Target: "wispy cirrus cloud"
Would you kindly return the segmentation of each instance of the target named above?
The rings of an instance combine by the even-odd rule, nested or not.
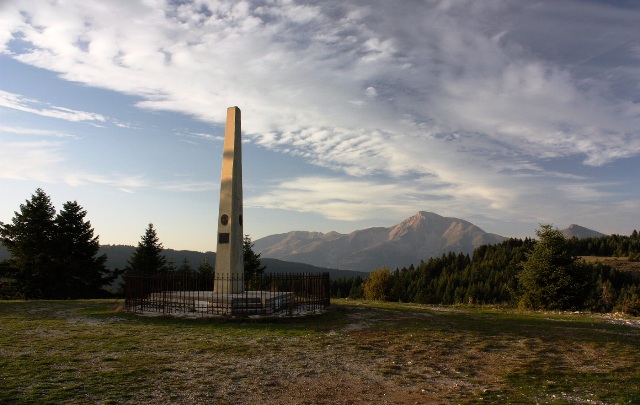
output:
[[[17,126],[12,126],[0,125],[0,133],[41,136],[49,137],[78,139],[78,136],[57,130],[53,130],[34,128],[21,127]]]
[[[197,133],[190,133],[186,136],[196,139],[200,139],[208,141],[223,141],[224,137],[221,135],[216,135],[204,133],[199,133],[195,132]]]
[[[71,171],[61,174],[62,181],[67,184],[73,186],[85,186],[91,184],[111,186],[127,192],[133,192],[138,189],[144,188],[149,186],[149,182],[141,175],[128,175],[116,173],[109,175],[90,173],[79,173]]]
[[[9,108],[42,116],[60,119],[73,122],[82,121],[94,121],[103,122],[106,120],[104,116],[95,113],[80,111],[62,107],[46,105],[36,100],[28,98],[15,94],[0,90],[0,107]]]
[[[66,160],[62,152],[63,146],[61,142],[57,141],[43,140],[27,142],[23,141],[4,141],[0,139],[0,178],[19,180],[33,180],[45,182],[52,182],[58,178],[53,169]]]
[[[555,201],[560,205],[602,196],[602,184],[588,180],[576,166],[602,167],[640,154],[640,109],[637,94],[640,72],[638,6],[594,1],[539,2],[467,1],[387,2],[291,1],[283,3],[263,1],[123,2],[116,6],[76,0],[62,4],[17,1],[4,8],[0,49],[22,62],[57,72],[65,79],[138,96],[138,108],[181,112],[215,124],[224,122],[225,106],[238,105],[243,109],[243,128],[252,142],[273,151],[301,158],[307,163],[332,170],[338,180],[312,178],[293,182],[317,181],[332,198],[324,203],[345,209],[340,218],[357,218],[406,203],[402,196],[411,187],[427,187],[430,205],[445,198],[448,206],[467,212],[486,209],[493,216],[532,212],[532,216],[551,207],[539,194],[542,189],[568,190]],[[253,201],[269,206],[280,197],[295,210],[321,210],[307,195],[320,197],[321,191],[306,187],[297,192],[284,179],[270,192]],[[11,94],[1,99],[12,108],[70,120],[105,121],[100,115],[44,106]],[[373,194],[389,196],[387,201],[377,200]],[[120,24],[133,16],[136,23]]]
[[[0,179],[21,180],[45,183],[60,183],[72,186],[82,186],[93,184],[110,186],[131,192],[149,185],[142,175],[128,175],[115,173],[107,174],[92,173],[88,170],[76,168],[69,156],[69,142],[77,142],[82,139],[75,135],[60,131],[25,127],[0,125]]]
[[[545,10],[526,6],[506,7],[497,1],[481,6],[440,2],[392,7],[380,3],[377,7],[329,2],[281,5],[240,2],[164,3],[161,13],[143,3],[131,2],[121,9],[78,5],[64,9],[51,5],[35,9],[22,5],[24,17],[14,23],[22,38],[36,46],[33,50],[15,56],[20,60],[61,72],[66,78],[143,96],[140,107],[180,111],[221,123],[223,112],[211,106],[231,104],[250,105],[252,114],[245,117],[249,132],[299,132],[329,127],[335,129],[338,142],[351,142],[351,130],[388,133],[384,142],[391,144],[395,133],[416,136],[461,131],[482,133],[532,158],[584,155],[586,164],[596,165],[640,153],[634,126],[639,121],[637,112],[629,114],[629,104],[596,90],[608,82],[586,84],[572,66],[547,57],[545,45],[532,41],[533,36],[524,37],[508,18],[529,13],[546,19]],[[593,5],[582,7],[580,12],[591,20],[596,30],[613,16],[597,17],[604,8]],[[276,146],[300,154],[310,145],[299,138],[297,143]],[[138,16],[138,25],[112,24],[125,14]],[[583,48],[581,67],[593,59],[588,49]],[[340,152],[325,151],[329,159],[341,160]],[[68,111],[56,109],[45,113],[65,115]],[[638,70],[631,68],[627,75],[638,76]],[[96,119],[78,113],[77,119]],[[482,24],[495,16],[495,24]],[[51,18],[65,12],[65,19]]]
[[[60,183],[72,186],[83,186],[91,184],[106,185],[132,192],[149,186],[149,182],[142,175],[134,175],[114,173],[108,174],[99,174],[75,168],[70,163],[65,142],[48,140],[12,141],[7,141],[0,139],[0,179],[23,180],[46,183]],[[39,133],[47,138],[52,135]]]
[[[213,189],[217,189],[218,185],[211,181],[195,181],[188,179],[180,181],[170,181],[155,185],[158,189],[174,192],[209,192]]]

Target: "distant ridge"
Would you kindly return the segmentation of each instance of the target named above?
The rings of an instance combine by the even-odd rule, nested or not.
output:
[[[579,239],[592,237],[594,238],[598,238],[606,235],[602,233],[580,226],[575,224],[571,224],[568,228],[561,230],[561,231],[565,237],[570,238],[575,237]]]
[[[396,225],[388,228],[376,227],[355,231],[349,234],[295,231],[282,234],[268,236],[255,241],[254,249],[264,257],[311,264],[316,266],[349,270],[368,271],[378,267],[385,266],[393,269],[419,263],[420,261],[451,252],[471,253],[479,245],[500,243],[507,238],[502,236],[485,232],[474,224],[457,218],[443,217],[432,212],[419,211],[418,213]]]
[[[345,270],[319,267],[304,263],[298,263],[266,258],[261,258],[261,262],[266,268],[266,273],[321,273],[328,272],[333,280],[342,277],[353,277],[364,274],[360,272]],[[201,252],[185,250],[164,249],[163,253],[167,258],[171,262],[177,267],[181,265],[185,259],[193,269],[196,269],[205,258],[211,265],[215,265],[216,252]],[[135,250],[135,247],[130,245],[101,245],[99,255],[107,254],[107,258],[106,267],[112,270],[117,268],[122,269],[126,267],[128,259]],[[0,242],[0,262],[9,259],[11,256],[5,247]]]
[[[355,231],[349,234],[296,231],[268,236],[255,241],[254,250],[262,255],[262,260],[269,272],[330,272],[332,278],[361,274],[382,266],[387,266],[393,269],[417,264],[422,260],[452,252],[471,253],[479,245],[500,243],[505,237],[485,232],[476,226],[461,219],[444,217],[430,212],[420,211],[415,215],[390,228],[376,227]],[[194,269],[206,258],[211,264],[215,264],[215,253],[165,249],[164,253],[177,268],[185,258]],[[127,245],[102,245],[100,252],[108,255],[107,268],[124,268],[135,247]],[[602,233],[574,224],[560,231],[567,237],[586,238],[607,236]],[[0,242],[0,261],[10,258],[10,254]]]
[[[302,263],[296,263],[273,259],[265,258],[261,258],[261,262],[266,268],[266,273],[320,273],[329,272],[332,279],[343,277],[350,277],[363,274],[350,271],[324,268]],[[164,249],[162,253],[164,254],[168,261],[172,262],[175,267],[179,267],[185,259],[193,269],[197,268],[205,258],[211,265],[215,265],[216,256],[215,252],[202,252],[183,250]],[[107,267],[111,269],[118,268],[122,269],[127,266],[127,261],[135,250],[135,246],[125,245],[101,245],[99,254],[107,254]]]

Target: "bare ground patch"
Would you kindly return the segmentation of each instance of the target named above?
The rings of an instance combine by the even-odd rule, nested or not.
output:
[[[340,303],[321,316],[300,319],[269,321],[214,321],[140,317],[108,310],[110,304],[98,301],[83,303],[27,303],[13,306],[0,303],[0,402],[47,403],[263,403],[267,404],[454,403],[621,403],[638,399],[640,329],[632,325],[614,324],[598,315],[579,314],[547,315],[393,304]]]

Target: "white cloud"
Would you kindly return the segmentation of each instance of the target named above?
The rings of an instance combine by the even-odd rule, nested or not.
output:
[[[60,183],[72,186],[85,186],[90,184],[105,185],[131,191],[149,186],[142,176],[113,174],[109,175],[102,175],[90,173],[82,173],[66,168],[65,164],[67,160],[61,150],[61,145],[53,142],[28,142],[20,143],[14,142],[10,143],[0,142],[0,179],[25,180],[48,183]]]
[[[400,196],[416,184],[448,202],[441,207],[456,207],[462,210],[487,209],[494,215],[519,212],[533,200],[539,187],[550,186],[568,190],[565,201],[593,196],[583,177],[547,163],[578,158],[586,165],[600,166],[640,154],[640,109],[620,83],[627,83],[636,93],[639,76],[637,31],[638,9],[577,2],[506,3],[501,1],[363,2],[256,2],[240,1],[156,2],[124,1],[113,4],[72,0],[65,3],[16,1],[2,13],[6,27],[0,34],[0,47],[20,61],[54,71],[66,79],[139,96],[139,108],[182,112],[207,121],[224,123],[226,106],[237,105],[243,109],[243,128],[253,142],[271,150],[295,156],[335,172],[337,180],[315,179],[322,190],[300,185],[301,181],[281,182],[275,192],[254,200],[268,207],[282,198],[290,209],[340,212],[327,215],[356,218],[407,204]],[[106,121],[102,115],[43,105],[4,91],[0,103],[6,107],[69,120]],[[313,201],[325,191],[333,197],[323,205]],[[29,47],[13,47],[9,40],[19,37]],[[369,182],[373,176],[382,176],[386,182]],[[612,55],[604,65],[600,58],[603,54]],[[580,21],[570,18],[579,9]]]
[[[105,119],[102,115],[88,112],[75,110],[56,106],[38,107],[41,103],[36,100],[23,97],[20,95],[7,92],[0,90],[0,107],[4,107],[52,118],[61,119],[74,122],[81,121],[99,121],[104,123]]]
[[[257,197],[247,199],[246,203],[248,207],[283,209],[304,212],[311,212],[319,214],[331,219],[353,221],[374,217],[379,214],[399,213],[403,214],[415,210],[402,201],[398,199],[398,188],[392,184],[378,184],[372,181],[360,180],[347,181],[323,177],[300,177],[272,187],[272,191]]]
[[[148,182],[142,175],[131,175],[113,174],[109,176],[89,173],[77,173],[70,171],[60,175],[64,183],[73,186],[85,186],[91,184],[111,186],[128,192],[148,186]]]
[[[10,140],[0,139],[0,179],[21,180],[48,183],[60,183],[72,186],[82,186],[91,184],[106,185],[117,188],[125,188],[129,190],[136,190],[148,186],[148,182],[141,175],[127,175],[115,173],[106,175],[93,173],[72,167],[68,154],[68,145],[65,141],[37,140]],[[0,127],[0,132],[4,131],[21,135],[25,134],[49,137],[69,137],[65,134],[60,134],[55,131],[50,131],[33,129]]]
[[[365,92],[367,96],[372,98],[376,96],[377,94],[377,92],[375,88],[371,86],[370,86],[366,88]]]
[[[223,141],[224,137],[221,135],[215,135],[203,133],[191,133],[187,135],[189,136],[198,139],[202,139],[208,141]]]
[[[213,182],[185,180],[186,181],[173,181],[158,185],[156,186],[160,189],[174,192],[209,192],[217,187]]]
[[[0,140],[0,178],[20,180],[35,180],[45,182],[52,182],[57,180],[57,175],[53,169],[65,160],[61,151],[63,145],[59,142],[46,141],[24,142],[6,141]]]
[[[68,138],[79,139],[76,135],[69,134],[61,131],[56,130],[38,129],[34,128],[18,127],[14,127],[10,126],[0,125],[0,133],[7,133],[23,135],[28,135],[41,136],[63,138]]]

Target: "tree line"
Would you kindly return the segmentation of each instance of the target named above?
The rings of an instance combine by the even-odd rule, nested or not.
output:
[[[560,231],[544,224],[537,232],[538,239],[509,239],[497,245],[484,245],[475,249],[472,255],[450,253],[422,262],[417,266],[393,270],[385,268],[373,270],[366,279],[360,277],[342,278],[332,281],[331,288],[332,297],[362,298],[366,299],[448,305],[463,304],[477,304],[506,305],[534,309],[586,310],[607,312],[614,310],[640,315],[640,274],[620,271],[600,263],[588,264],[577,256],[596,255],[605,246],[612,251],[624,252],[632,259],[638,255],[638,234],[635,230],[630,237],[616,235],[582,240],[575,238],[565,238]]]
[[[609,311],[615,310],[640,315],[640,274],[620,271],[600,263],[590,264],[579,260],[578,256],[628,256],[629,260],[638,260],[640,256],[640,237],[635,229],[630,236],[613,235],[596,238],[565,238],[560,231],[543,224],[537,232],[538,239],[509,239],[499,244],[479,246],[471,256],[452,252],[411,266],[393,271],[385,268],[375,270],[367,277],[340,278],[331,282],[331,296],[445,305],[474,304],[508,305],[536,309],[547,309]],[[140,274],[180,272],[211,277],[216,269],[205,259],[195,270],[186,260],[178,266],[168,262],[153,224],[149,225],[124,269],[108,270],[105,265],[107,255],[98,255],[99,240],[86,216],[87,212],[75,201],[67,201],[58,213],[43,189],[39,189],[16,211],[11,223],[0,223],[0,241],[12,255],[10,259],[0,263],[0,298],[19,297],[30,299],[70,299],[103,297],[111,293],[104,289],[124,274]],[[260,255],[254,252],[251,240],[247,235],[244,240],[245,279],[247,283],[257,283],[265,268],[260,262]]]
[[[634,230],[630,236],[616,235],[610,235],[599,237],[592,237],[579,239],[575,238],[571,238],[571,243],[576,254],[586,256],[586,255],[616,257],[629,257],[630,260],[635,261],[640,260],[640,237],[637,230]]]
[[[153,224],[149,224],[145,232],[128,262],[125,272],[128,275],[145,274],[143,275],[156,274],[163,274],[179,272],[185,275],[200,277],[203,280],[212,280],[215,272],[214,266],[210,264],[205,257],[195,270],[186,259],[177,267],[172,262],[171,264],[162,253],[164,249],[160,242]],[[243,242],[243,258],[244,278],[247,289],[260,284],[260,279],[266,269],[261,263],[260,258],[261,255],[254,252],[253,248],[254,244],[249,236],[245,235]]]
[[[160,274],[170,272],[179,272],[211,278],[214,274],[214,266],[204,259],[195,270],[186,259],[178,266],[168,261],[162,252],[163,248],[153,224],[149,224],[125,268],[110,270],[106,268],[107,255],[98,255],[100,247],[99,239],[89,221],[85,219],[87,212],[75,201],[67,201],[57,214],[49,196],[39,187],[34,194],[16,211],[10,223],[0,223],[0,240],[12,257],[0,263],[0,298],[58,299],[96,298],[117,295],[122,291],[109,291],[108,287],[125,274]],[[260,261],[260,255],[253,252],[253,244],[249,236],[245,236],[243,245],[245,276],[246,283],[256,283],[265,270]]]
[[[26,298],[65,299],[96,297],[106,296],[107,292],[102,287],[111,283],[121,274],[117,271],[110,271],[105,267],[106,255],[98,256],[99,240],[89,222],[85,220],[86,212],[76,201],[69,201],[63,204],[62,210],[57,213],[49,197],[42,189],[38,188],[31,198],[22,205],[9,224],[0,223],[0,240],[11,254],[11,258],[0,264],[0,277],[2,281],[2,290],[5,295],[12,293]]]

